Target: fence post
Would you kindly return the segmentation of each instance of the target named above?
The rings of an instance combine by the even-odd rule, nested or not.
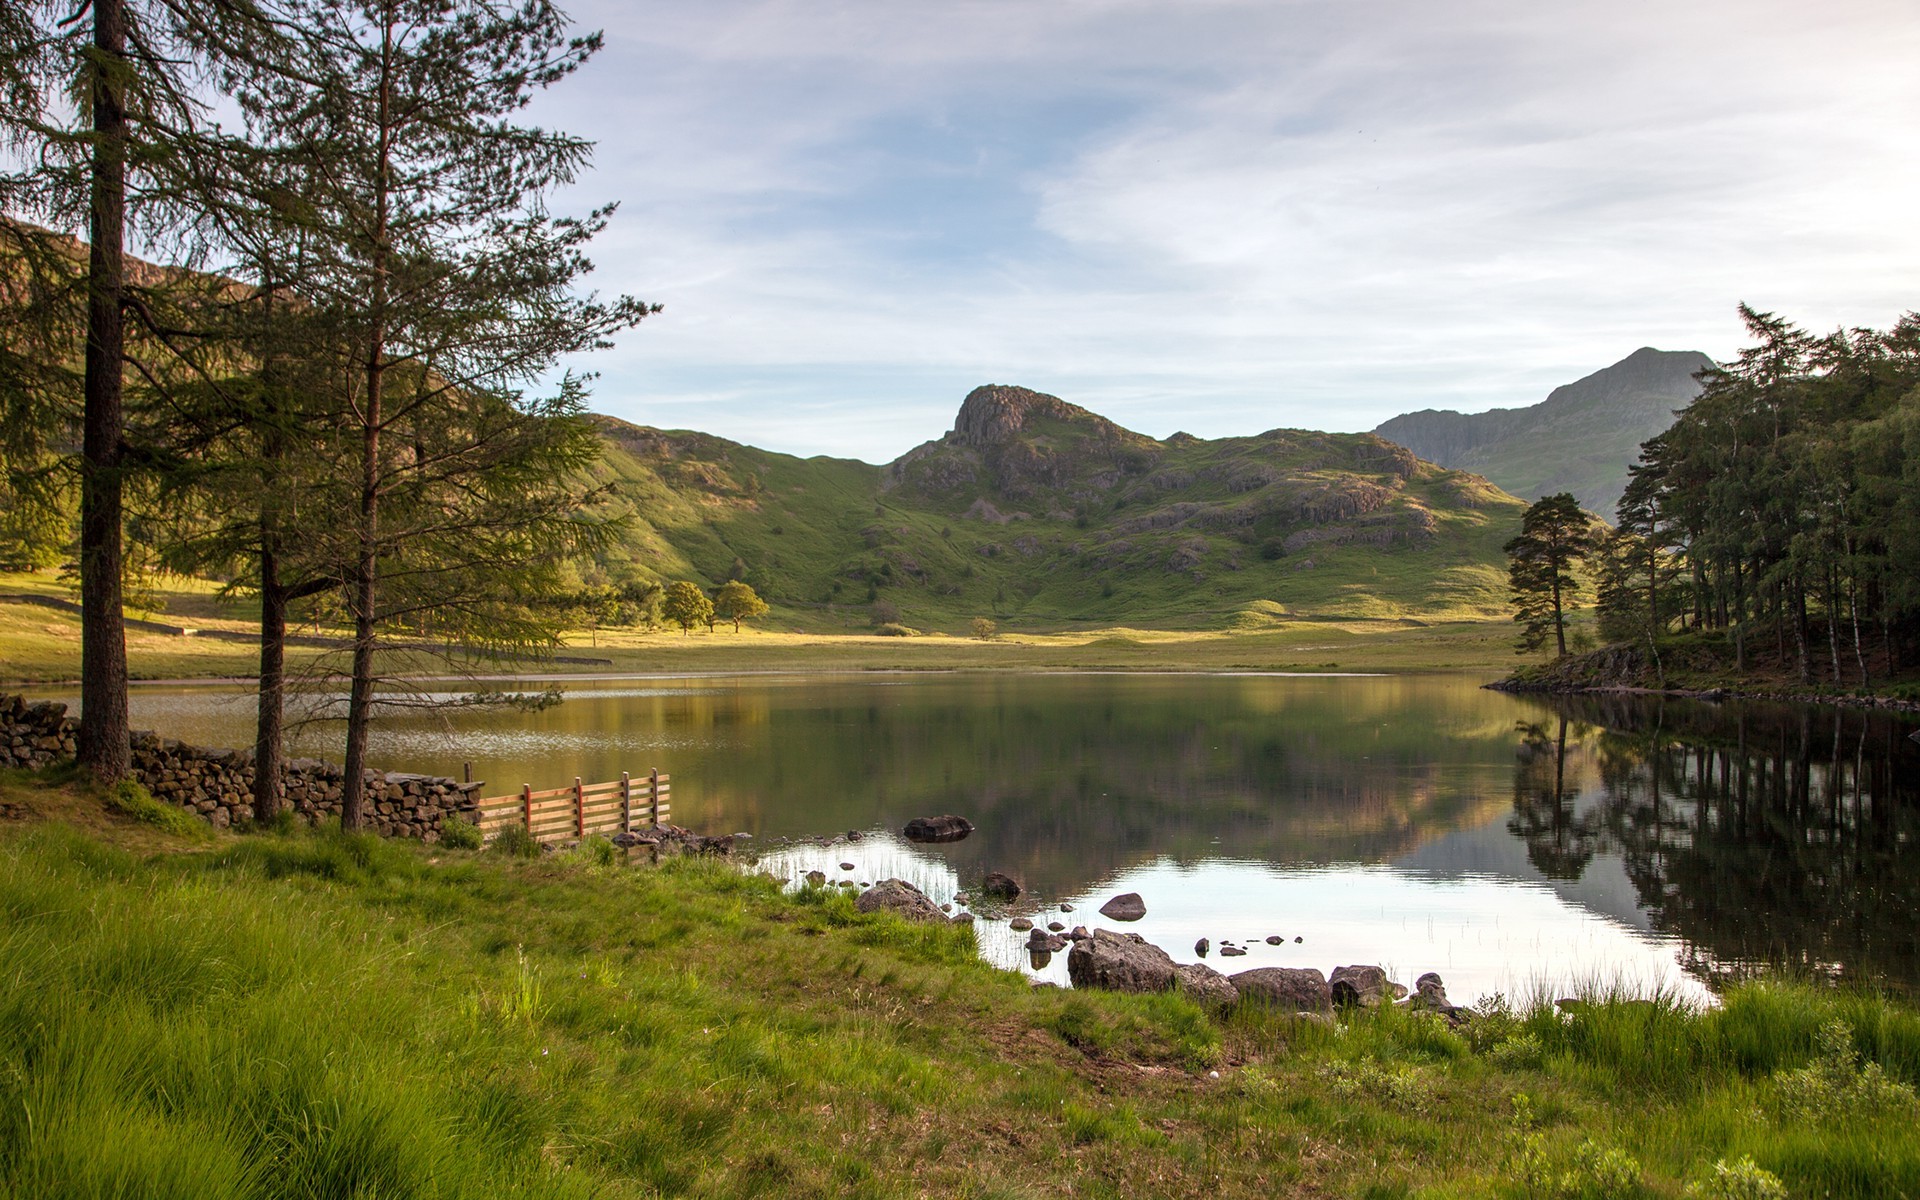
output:
[[[659,772],[657,768],[651,769],[649,787],[649,805],[652,826],[659,826]]]
[[[581,777],[575,777],[574,784],[574,793],[576,816],[576,837],[584,837],[584,798]]]
[[[623,833],[631,833],[631,782],[629,772],[623,771],[621,775],[622,817],[621,829]]]
[[[527,832],[531,835],[532,827],[532,809],[531,788],[530,784],[523,784],[522,796],[523,822]]]

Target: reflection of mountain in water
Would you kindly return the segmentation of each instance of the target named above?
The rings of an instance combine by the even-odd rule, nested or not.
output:
[[[1722,706],[1625,696],[1555,698],[1553,719],[1521,729],[1509,830],[1525,845],[1532,865],[1545,877],[1577,883],[1600,864],[1619,863],[1653,929],[1683,938],[1692,956],[1690,968],[1711,982],[1769,965],[1826,977],[1880,980],[1906,990],[1920,989],[1920,943],[1913,917],[1920,889],[1920,753],[1901,721],[1880,713],[1743,703]]]
[[[1222,856],[1289,863],[1382,861],[1444,831],[1486,820],[1506,765],[1502,739],[1435,736],[1457,717],[1393,680],[1365,690],[1354,680],[1141,680],[1117,694],[1110,681],[994,679],[846,703],[816,693],[805,707],[775,707],[765,719],[771,753],[743,744],[728,763],[726,787],[705,792],[712,813],[738,814],[743,829],[757,800],[760,828],[796,832],[900,825],[913,816],[947,812],[966,815],[979,829],[966,841],[937,848],[964,877],[991,869],[1010,870],[1050,895],[1071,894],[1157,857],[1184,864]],[[792,797],[796,746],[814,780],[799,828],[783,829],[782,797]]]

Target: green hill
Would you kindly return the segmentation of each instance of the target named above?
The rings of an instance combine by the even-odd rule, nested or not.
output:
[[[1627,466],[1637,460],[1640,444],[1672,425],[1674,412],[1690,404],[1700,389],[1694,373],[1714,365],[1705,354],[1642,348],[1618,363],[1554,390],[1545,401],[1529,407],[1468,414],[1447,410],[1426,410],[1395,417],[1373,431],[1436,463],[1481,474],[1515,494],[1531,500],[1562,491],[1571,491],[1585,508],[1611,518],[1627,479]]]
[[[826,624],[864,621],[874,604],[891,605],[908,625],[956,630],[977,615],[1038,629],[1079,623],[1184,625],[1257,624],[1290,615],[1371,618],[1483,615],[1505,611],[1505,581],[1500,546],[1516,526],[1523,503],[1474,475],[1435,466],[1374,435],[1275,430],[1242,439],[1148,438],[1055,397],[1016,387],[986,386],[968,395],[950,432],[882,468],[852,460],[792,457],[693,432],[657,430],[599,417],[607,445],[603,468],[632,515],[631,533],[607,565],[708,583],[744,576],[789,619]]]

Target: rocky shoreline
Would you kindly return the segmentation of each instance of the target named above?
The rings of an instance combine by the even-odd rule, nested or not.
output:
[[[1078,926],[1069,931],[1057,920],[1040,929],[1028,918],[1014,918],[1009,928],[1030,931],[1027,946],[1037,966],[1044,966],[1053,954],[1066,949],[1068,976],[1074,987],[1135,993],[1178,992],[1213,1012],[1249,1005],[1288,1012],[1309,1020],[1331,1020],[1338,1011],[1393,1006],[1432,1013],[1455,1027],[1475,1018],[1474,1009],[1450,1002],[1441,976],[1431,971],[1420,976],[1411,988],[1390,979],[1383,967],[1371,964],[1340,965],[1327,974],[1316,968],[1258,967],[1228,975],[1202,963],[1177,964],[1167,952],[1136,933]],[[976,918],[969,911],[951,915],[910,882],[890,877],[861,890],[854,905],[861,912],[890,912],[911,922],[972,924]],[[1130,893],[1107,903],[1114,920],[1134,920],[1145,911],[1139,895]],[[824,872],[813,871],[804,880],[808,887],[828,887]],[[1207,954],[1205,938],[1195,952]]]

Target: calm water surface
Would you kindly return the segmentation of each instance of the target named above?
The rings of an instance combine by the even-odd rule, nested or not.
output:
[[[796,879],[812,868],[860,883],[898,875],[944,903],[994,868],[1023,879],[1030,891],[1010,912],[981,912],[980,944],[992,961],[1064,982],[1064,954],[1036,965],[1005,921],[1013,916],[1134,929],[1186,962],[1198,937],[1245,943],[1247,957],[1209,960],[1223,969],[1381,962],[1403,980],[1437,969],[1458,999],[1611,980],[1706,998],[1712,985],[1768,964],[1833,977],[1872,978],[1910,992],[1920,980],[1915,918],[1920,892],[1920,750],[1912,719],[1774,705],[1502,696],[1461,677],[977,675],[970,674],[572,680],[564,704],[545,712],[393,713],[375,735],[371,760],[386,767],[458,775],[469,762],[490,795],[658,768],[675,776],[675,820],[703,831],[751,833],[763,867]],[[228,688],[139,687],[134,725],[214,746],[250,743],[251,696]],[[896,836],[911,816],[963,814],[979,828],[963,842],[920,847]],[[1143,894],[1147,918],[1118,927],[1093,911],[1126,890]],[[302,734],[302,751],[338,759],[338,731],[321,726]]]

